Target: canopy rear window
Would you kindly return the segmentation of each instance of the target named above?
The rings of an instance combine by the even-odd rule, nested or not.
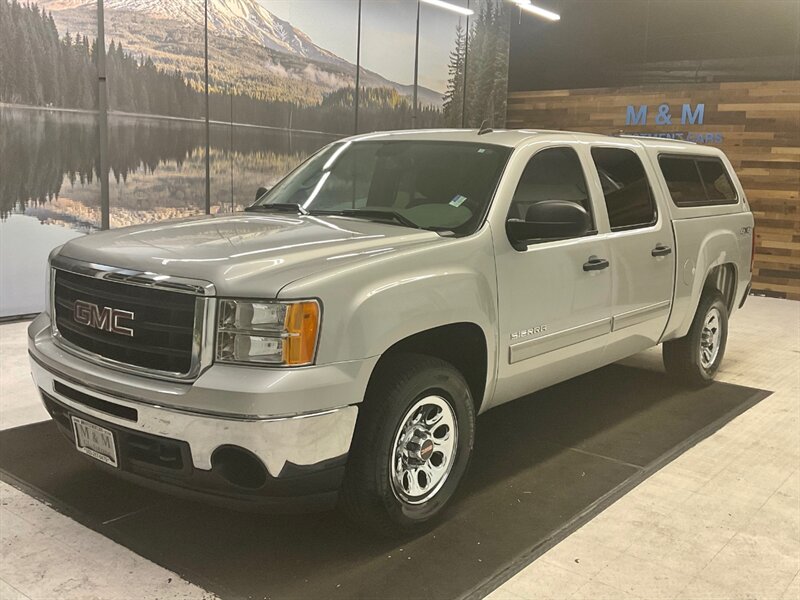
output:
[[[725,204],[734,204],[738,203],[738,197],[730,177],[723,163],[719,158],[684,155],[659,155],[659,162],[674,204],[681,207],[707,206]]]

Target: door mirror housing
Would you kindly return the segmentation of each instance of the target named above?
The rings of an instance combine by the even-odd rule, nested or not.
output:
[[[577,203],[563,200],[545,200],[534,203],[528,208],[525,220],[517,219],[509,219],[506,224],[507,235],[515,249],[524,250],[532,240],[549,240],[569,238],[582,236],[590,231],[591,220],[586,210]]]
[[[264,187],[262,186],[257,189],[255,197],[256,202],[257,202],[265,195],[269,192],[269,188]]]

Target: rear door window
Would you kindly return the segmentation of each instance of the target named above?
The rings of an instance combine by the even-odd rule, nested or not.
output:
[[[716,158],[669,155],[661,155],[658,160],[673,201],[678,207],[706,206],[720,204],[734,204],[738,202],[736,191],[722,161]]]
[[[657,222],[657,209],[646,173],[639,157],[631,150],[620,148],[594,147],[591,152],[602,186],[611,229],[613,231],[650,226]]]

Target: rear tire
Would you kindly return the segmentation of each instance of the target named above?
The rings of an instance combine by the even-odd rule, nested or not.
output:
[[[704,292],[689,331],[685,337],[665,342],[662,349],[662,356],[666,371],[678,380],[694,387],[710,385],[722,361],[726,346],[728,331],[728,314],[727,307],[720,292],[715,289]]]
[[[340,496],[341,509],[355,523],[383,535],[393,536],[422,529],[438,516],[453,495],[468,466],[474,441],[475,411],[470,389],[461,373],[450,364],[437,358],[411,353],[401,354],[382,360],[372,377],[360,410]]]

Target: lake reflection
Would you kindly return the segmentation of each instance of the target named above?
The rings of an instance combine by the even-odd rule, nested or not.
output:
[[[40,311],[44,288],[43,262],[51,249],[70,237],[94,231],[101,225],[100,188],[96,175],[99,169],[97,116],[93,114],[0,106],[0,234],[3,238],[0,259],[4,293],[0,294],[0,317]],[[204,124],[196,122],[109,115],[110,224],[115,227],[202,214],[205,206],[205,151]],[[211,212],[236,210],[251,203],[258,186],[270,186],[312,152],[335,138],[321,134],[296,133],[233,125],[213,124],[211,130]],[[37,222],[47,227],[33,233],[28,224]],[[17,269],[23,255],[32,269]],[[61,227],[64,238],[54,232]],[[13,294],[7,291],[13,280]]]

